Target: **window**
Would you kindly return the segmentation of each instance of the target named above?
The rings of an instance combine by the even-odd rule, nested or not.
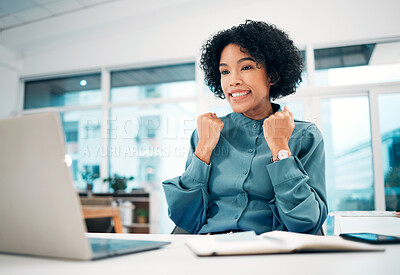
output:
[[[102,96],[100,88],[100,73],[90,74],[64,77],[42,80],[26,81],[25,84],[24,109],[33,109],[47,107],[72,106],[79,106],[86,105],[101,104]]]
[[[374,210],[374,189],[370,125],[369,102],[367,97],[349,97],[347,98],[340,98],[324,99],[321,104],[322,110],[322,118],[323,134],[325,142],[326,158],[326,171],[328,202],[328,208],[330,211],[349,210]]]
[[[189,147],[189,139],[195,127],[196,107],[194,102],[181,102],[183,103],[166,104],[150,107],[120,107],[112,109],[110,119],[111,123],[109,157],[110,155],[110,174],[117,174],[125,176],[134,176],[135,180],[129,183],[128,190],[132,188],[145,188],[151,186],[155,188],[165,179],[169,177],[173,177],[183,172],[184,167]]]
[[[338,86],[373,83],[399,81],[400,79],[400,65],[398,61],[398,57],[400,53],[400,41],[394,41],[396,42],[375,43],[341,47],[320,49],[314,50],[315,62],[315,77],[316,85],[321,86]]]
[[[66,154],[70,157],[72,162],[71,167],[74,183],[76,188],[81,190],[86,189],[88,177],[96,179],[100,176],[101,144],[101,110],[97,107],[93,110],[93,106],[101,104],[102,99],[100,73],[92,73],[90,74],[85,74],[54,78],[26,81],[24,87],[24,110],[37,109],[51,107],[56,111],[59,111],[64,130],[66,146]],[[89,109],[82,109],[82,105],[88,108]]]
[[[82,190],[86,189],[87,180],[84,177],[90,177],[97,178],[101,175],[99,170],[102,153],[100,129],[101,123],[101,110],[97,109],[91,110],[84,110],[64,112],[60,114],[65,134],[66,142],[66,153],[72,158],[72,173],[76,188]],[[100,191],[96,189],[99,185],[94,185],[95,189],[92,191]]]
[[[193,96],[195,95],[195,70],[193,63],[184,64],[156,67],[111,72],[111,102],[122,102],[139,100],[149,98],[175,98]]]
[[[183,172],[189,147],[189,139],[196,126],[197,108],[194,96],[191,101],[188,97],[196,95],[196,88],[194,63],[114,72],[113,71],[111,85],[111,97],[113,102],[131,101],[131,106],[114,106],[110,112],[109,161],[109,175],[117,174],[124,176],[134,176],[135,180],[128,183],[128,190],[134,188],[160,188],[160,184],[164,179],[178,175]],[[160,98],[159,103],[148,105],[144,103],[150,98]],[[164,100],[168,98],[174,98],[173,104]]]
[[[379,96],[380,133],[381,135],[383,162],[383,170],[385,186],[385,191],[386,211],[394,211],[400,208],[400,120],[398,119],[400,116],[400,112],[398,107],[400,103],[400,93],[394,94],[383,94]]]

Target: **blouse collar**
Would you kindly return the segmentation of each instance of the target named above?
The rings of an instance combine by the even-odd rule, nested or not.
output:
[[[263,124],[265,118],[260,120],[254,120],[250,118],[247,117],[241,113],[237,113],[233,112],[231,113],[231,117],[235,124],[241,125],[254,124],[254,123]],[[281,106],[279,104],[273,103],[271,102],[273,113],[275,113],[281,110]]]

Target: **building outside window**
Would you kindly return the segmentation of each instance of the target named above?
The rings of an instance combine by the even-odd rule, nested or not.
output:
[[[400,209],[400,119],[399,121],[400,113],[399,107],[400,101],[400,93],[396,93],[392,94],[383,94],[379,95],[380,126],[380,130],[382,149],[382,156],[384,180],[386,209],[388,211],[394,211]]]
[[[322,127],[325,144],[327,169],[326,174],[328,198],[330,209],[339,210],[374,210],[374,185],[371,138],[369,104],[367,97],[346,97],[344,98],[334,98],[326,99],[321,102],[322,118],[323,123]]]

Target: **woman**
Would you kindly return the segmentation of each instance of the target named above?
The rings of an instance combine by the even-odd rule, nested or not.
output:
[[[269,101],[294,93],[297,85],[300,81],[303,64],[298,51],[286,34],[272,25],[260,22],[248,20],[243,24],[218,33],[205,43],[202,49],[201,66],[205,73],[205,81],[215,95],[228,101],[233,112],[224,117],[219,118],[211,113],[200,115],[197,120],[197,128],[191,136],[191,148],[183,175],[163,182],[164,189],[169,209],[169,216],[177,226],[193,234],[220,233],[253,230],[259,234],[267,231],[278,230],[316,234],[327,217],[327,206],[325,182],[325,169],[324,148],[322,135],[314,124],[294,119],[289,109],[280,110],[280,106]]]

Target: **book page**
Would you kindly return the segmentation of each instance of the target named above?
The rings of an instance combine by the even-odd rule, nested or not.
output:
[[[336,236],[325,236],[305,234],[288,232],[280,231],[273,231],[259,235],[265,239],[269,239],[273,238],[282,240],[282,242],[286,244],[287,247],[291,247],[293,252],[298,251],[354,251],[377,250],[381,250],[383,249],[374,246],[357,242],[345,240],[343,238]]]
[[[319,251],[323,252],[328,251],[368,251],[383,250],[379,247],[370,245],[346,240],[336,236],[320,236],[288,232],[278,231],[267,232],[257,236],[253,231],[230,234],[198,236],[190,238],[186,241],[187,246],[196,254],[199,256],[224,255],[268,254],[289,253],[313,251]]]
[[[247,232],[243,232],[231,234],[202,236],[188,239],[186,243],[193,252],[200,256],[219,255],[232,255],[255,254],[281,253],[290,251],[291,247],[287,247],[287,244],[278,239],[264,239],[259,237],[252,231]]]

